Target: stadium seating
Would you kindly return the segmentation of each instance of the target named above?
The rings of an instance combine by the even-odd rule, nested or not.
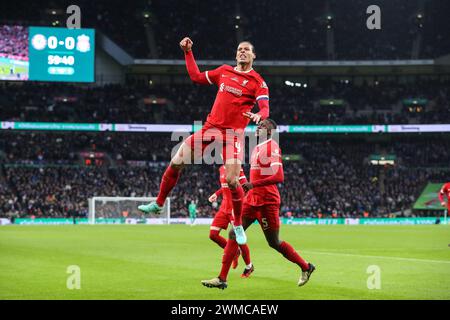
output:
[[[294,0],[284,0],[282,6],[274,6],[271,0],[259,0],[256,6],[254,2],[246,1],[235,3],[224,0],[216,0],[213,7],[209,2],[179,0],[175,1],[136,1],[126,2],[115,0],[106,2],[81,0],[76,2],[82,9],[82,26],[96,28],[118,43],[122,48],[136,58],[153,58],[151,46],[155,46],[156,57],[164,59],[179,59],[183,57],[178,45],[181,38],[187,35],[191,36],[196,44],[198,55],[204,59],[232,59],[237,42],[241,39],[247,39],[253,42],[261,60],[314,60],[337,59],[341,60],[358,59],[409,59],[415,55],[419,58],[433,58],[450,53],[450,44],[444,40],[446,30],[450,29],[447,14],[450,10],[448,1],[442,0],[427,1],[423,7],[416,1],[393,2],[386,0],[377,2],[382,11],[382,29],[373,31],[369,33],[363,28],[354,27],[354,22],[365,28],[367,16],[366,9],[373,2],[366,0],[339,1],[333,0],[323,0],[311,2],[301,2]],[[59,27],[66,22],[65,7],[61,4],[48,3],[38,6],[34,1],[26,0],[17,3],[4,3],[4,10],[0,11],[0,20],[10,21],[15,19],[36,25],[51,25],[56,22]],[[420,34],[422,40],[419,51],[414,53],[413,44]],[[146,37],[150,29],[154,35],[154,43]],[[333,32],[333,40],[327,40],[327,33]],[[272,26],[276,18],[276,27]],[[213,29],[215,36],[210,36]],[[56,14],[48,14],[54,10]],[[121,19],[125,16],[132,18]]]
[[[159,179],[169,159],[171,150],[177,143],[170,141],[170,135],[161,135],[110,133],[91,133],[9,132],[1,131],[0,136],[0,202],[0,216],[7,217],[30,216],[60,217],[67,216],[85,216],[87,212],[87,199],[92,196],[154,196],[158,189]],[[341,138],[303,136],[300,141],[296,135],[281,135],[280,144],[284,154],[301,154],[302,161],[285,161],[286,181],[280,187],[282,198],[282,213],[302,217],[331,216],[334,212],[337,217],[361,217],[366,210],[373,216],[387,216],[394,212],[405,214],[428,181],[445,181],[450,172],[443,170],[450,162],[450,143],[446,134],[432,139],[409,137],[382,140],[371,144],[363,137],[349,139]],[[187,169],[190,173],[182,176],[172,195],[172,211],[174,216],[187,216],[187,207],[191,199],[199,200],[199,217],[209,217],[215,212],[207,200],[208,196],[218,188],[218,166],[197,165]],[[370,166],[366,160],[372,153],[397,154],[398,164],[392,168]],[[87,166],[80,153],[84,151],[105,152],[107,161],[98,166]],[[379,180],[383,169],[385,194],[381,194]],[[194,188],[195,194],[190,192]]]
[[[206,119],[216,92],[215,88],[195,85],[155,85],[150,87],[136,85],[110,85],[88,88],[58,84],[44,84],[24,83],[20,85],[5,83],[0,86],[0,111],[2,115],[2,121],[42,121],[102,123],[188,123]],[[450,123],[450,83],[446,81],[419,81],[407,84],[398,84],[380,81],[377,85],[357,84],[334,81],[321,81],[306,87],[291,87],[284,84],[271,84],[269,79],[271,106],[271,117],[281,124],[367,124]],[[411,113],[403,103],[404,99],[419,99],[426,99],[421,111]],[[343,105],[324,105],[319,102],[326,99],[343,100]],[[173,112],[181,109],[184,112]],[[97,108],[100,103],[103,108]]]

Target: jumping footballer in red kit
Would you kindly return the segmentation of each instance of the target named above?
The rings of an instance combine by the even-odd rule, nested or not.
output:
[[[247,240],[242,224],[241,215],[244,192],[238,180],[244,153],[244,131],[250,120],[258,123],[269,116],[269,90],[262,77],[252,68],[253,62],[256,57],[254,46],[248,41],[241,42],[238,46],[236,53],[237,66],[223,65],[213,70],[201,72],[196,63],[192,51],[193,41],[186,37],[180,43],[180,47],[184,52],[187,70],[191,80],[195,83],[207,85],[217,85],[218,91],[212,109],[207,118],[203,128],[192,135],[182,144],[163,175],[157,200],[149,204],[137,207],[145,213],[154,213],[159,214],[162,210],[165,200],[178,181],[182,168],[187,164],[191,163],[194,157],[202,156],[205,148],[213,142],[222,144],[222,155],[226,169],[226,180],[230,188],[235,219],[234,226],[236,241],[240,244],[245,244]],[[258,113],[250,112],[256,103],[259,109]]]
[[[280,204],[281,202],[277,184],[284,182],[284,175],[282,163],[281,151],[276,141],[271,139],[272,135],[272,131],[276,131],[276,123],[270,119],[266,119],[260,123],[256,133],[260,141],[266,137],[264,141],[257,145],[253,151],[251,157],[250,182],[243,184],[243,188],[248,193],[243,206],[243,226],[245,230],[256,220],[259,222],[269,246],[281,253],[286,259],[298,265],[301,269],[301,275],[297,286],[302,286],[308,282],[311,275],[315,269],[314,265],[305,261],[290,244],[279,239],[279,230],[280,226],[279,213]],[[222,268],[218,277],[210,280],[203,280],[202,285],[209,287],[213,287],[224,289],[228,286],[227,281],[227,277],[232,261],[235,256],[238,249],[238,245],[234,238],[233,230],[231,230],[229,239],[225,248],[222,260]]]
[[[221,188],[211,195],[208,200],[212,203],[217,201],[218,197],[222,195],[222,202],[220,207],[214,218],[210,228],[210,232],[209,236],[211,240],[218,244],[224,250],[228,240],[220,235],[221,230],[227,230],[229,224],[233,224],[233,207],[231,201],[231,193],[228,185],[226,181],[226,170],[224,165],[219,168]],[[251,262],[249,249],[246,243],[243,245],[239,245],[240,249],[233,260],[232,266],[234,270],[238,265],[238,260],[241,253],[246,266],[241,276],[244,278],[248,278],[254,270],[253,264]],[[246,183],[247,180],[243,170],[241,169],[239,180],[240,184]]]
[[[439,193],[439,199],[441,203],[442,206],[447,207],[448,212],[450,212],[450,182],[444,184]],[[445,196],[447,199],[447,204],[445,201]]]

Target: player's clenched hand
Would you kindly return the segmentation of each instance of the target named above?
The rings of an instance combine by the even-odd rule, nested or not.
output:
[[[246,193],[250,190],[253,189],[253,184],[249,182],[242,184],[242,187],[245,193]]]
[[[193,45],[193,44],[192,40],[188,37],[184,37],[180,42],[180,46],[182,50],[186,52],[191,50]]]
[[[261,120],[261,116],[259,114],[250,112],[247,112],[243,113],[244,116],[250,119],[256,123],[256,125],[257,123],[258,125]]]
[[[211,195],[208,199],[209,202],[212,203],[216,201],[217,200],[217,196],[215,193]]]
[[[446,205],[447,204],[443,201],[442,200],[441,204],[444,208]]]

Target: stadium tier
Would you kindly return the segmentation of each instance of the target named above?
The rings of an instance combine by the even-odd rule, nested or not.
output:
[[[280,145],[284,154],[292,159],[285,161],[285,173],[288,178],[280,185],[283,215],[292,215],[296,217],[363,217],[366,211],[372,217],[411,216],[425,216],[436,213],[427,211],[412,211],[411,208],[428,182],[441,182],[449,177],[450,141],[448,134],[430,135],[418,138],[414,135],[405,137],[375,138],[369,135],[350,138],[340,137],[316,137],[308,135],[289,134],[280,136]],[[15,132],[1,131],[0,135],[1,173],[2,180],[0,216],[7,217],[86,217],[88,206],[87,200],[93,196],[117,196],[132,197],[155,196],[160,183],[155,177],[162,175],[172,150],[179,143],[171,140],[170,134],[49,132]],[[198,201],[199,217],[212,217],[215,209],[208,201],[208,196],[218,189],[218,166],[197,165],[187,170],[172,194],[172,217],[186,217],[188,204],[192,200]],[[370,161],[370,156],[377,155],[395,155],[395,166],[374,166]],[[197,190],[194,194],[189,192],[193,187]]]
[[[450,53],[450,43],[444,39],[450,26],[447,14],[450,10],[448,1],[443,0],[423,1],[378,1],[377,5],[383,8],[383,28],[367,35],[365,31],[367,17],[366,8],[374,3],[367,0],[353,0],[344,2],[335,0],[306,1],[284,0],[282,6],[274,6],[271,0],[260,0],[257,5],[251,1],[216,0],[214,6],[202,1],[90,1],[84,0],[76,2],[83,10],[83,26],[98,29],[118,43],[135,58],[181,59],[177,42],[188,33],[202,48],[199,54],[206,59],[229,59],[237,40],[252,39],[262,60],[323,60],[332,59],[347,60],[433,58]],[[35,1],[25,0],[18,2],[5,2],[0,13],[0,20],[21,20],[33,25],[44,25],[63,26],[66,19],[64,1],[37,6]],[[214,19],[214,37],[210,37],[211,19]]]
[[[82,87],[70,85],[28,83],[20,84],[0,83],[0,107],[1,121],[60,122],[105,123],[156,123],[185,124],[191,121],[205,119],[210,109],[215,93],[214,89],[189,84],[145,85],[107,85],[96,87]],[[269,79],[271,102],[275,107],[271,109],[271,117],[281,124],[336,124],[417,124],[450,123],[450,82],[443,79],[439,80],[417,81],[405,84],[399,84],[393,81],[380,81],[371,85],[364,83],[359,85],[346,81],[317,80],[312,79],[296,85],[292,82],[272,84]],[[97,108],[100,103],[103,108]]]

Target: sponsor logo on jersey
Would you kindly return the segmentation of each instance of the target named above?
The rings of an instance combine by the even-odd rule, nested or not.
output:
[[[221,83],[219,87],[219,91],[221,92],[226,91],[231,93],[237,96],[242,96],[242,90],[226,85],[223,83]]]

